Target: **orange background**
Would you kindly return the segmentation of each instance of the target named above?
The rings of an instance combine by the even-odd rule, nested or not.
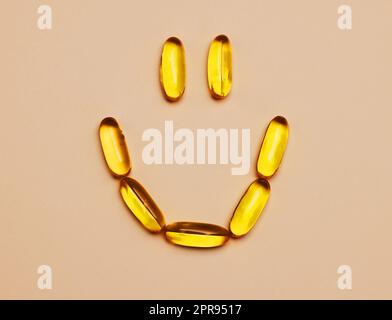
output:
[[[3,0],[1,4],[0,23],[1,52],[0,67],[1,149],[0,164],[0,298],[118,298],[122,299],[181,298],[261,299],[266,298],[392,298],[391,206],[392,155],[390,144],[392,133],[391,119],[392,47],[392,1],[367,1],[227,1],[62,1],[46,0],[53,10],[53,31],[40,31],[36,26],[40,1]],[[120,123],[126,136],[133,163],[132,175],[146,187],[165,213],[167,221],[194,220],[226,225],[241,195],[256,176],[255,169],[258,150],[266,124],[277,114],[285,115],[291,125],[289,144],[279,173],[271,181],[271,197],[263,215],[251,233],[244,239],[232,240],[224,247],[214,250],[198,250],[175,247],[144,231],[124,206],[118,192],[119,183],[108,174],[100,149],[97,128],[102,118],[113,115]],[[177,166],[148,166],[142,163],[142,132],[149,127],[163,129],[165,120],[173,120],[175,128],[250,128],[252,165],[248,176],[232,176],[228,165]],[[159,86],[158,71],[161,46],[166,37],[179,36],[185,45],[187,64],[187,86],[183,100],[171,105],[163,99]],[[228,98],[220,102],[210,99],[206,79],[206,59],[210,41],[221,32],[229,36],[233,45],[233,90]],[[336,27],[337,9],[340,4],[353,4],[353,30],[343,32]],[[337,288],[337,267],[348,263],[353,269],[353,290],[344,292]],[[53,290],[41,291],[36,286],[38,265],[49,264],[53,270]]]

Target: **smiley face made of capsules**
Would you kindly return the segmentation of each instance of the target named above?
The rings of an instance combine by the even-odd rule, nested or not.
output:
[[[103,119],[99,127],[99,136],[104,157],[109,170],[114,177],[120,179],[120,193],[125,204],[145,229],[152,233],[159,233],[164,232],[167,240],[171,243],[186,247],[209,248],[219,247],[225,244],[231,237],[236,238],[244,236],[253,228],[264,209],[270,194],[270,185],[268,179],[272,177],[278,169],[282,160],[288,140],[289,128],[287,120],[281,116],[276,116],[267,126],[261,146],[257,163],[258,178],[248,187],[236,207],[227,228],[213,224],[197,222],[176,222],[166,225],[165,218],[161,210],[143,186],[133,178],[128,177],[131,171],[132,166],[125,139],[120,126],[114,118],[108,117]],[[178,38],[172,37],[165,41],[162,50],[160,69],[160,81],[163,94],[168,101],[175,102],[181,98],[185,89],[185,57],[183,45]],[[229,94],[232,86],[232,52],[230,40],[225,35],[220,35],[212,41],[209,52],[207,70],[208,84],[211,95],[214,99],[223,99]]]

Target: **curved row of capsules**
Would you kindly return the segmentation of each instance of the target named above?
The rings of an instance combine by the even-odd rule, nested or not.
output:
[[[287,144],[289,130],[287,120],[281,116],[277,116],[268,124],[260,151],[257,164],[257,171],[259,176],[247,189],[238,204],[231,219],[228,229],[217,225],[195,222],[177,222],[166,225],[164,217],[161,211],[150,195],[140,183],[134,179],[127,177],[132,167],[124,136],[120,127],[114,118],[107,117],[100,123],[99,134],[102,148],[107,165],[113,176],[120,179],[120,193],[126,205],[145,228],[152,233],[157,233],[164,231],[169,242],[182,246],[208,248],[221,246],[231,237],[237,238],[246,235],[256,223],[268,200],[270,192],[270,185],[267,179],[273,176],[279,167]]]

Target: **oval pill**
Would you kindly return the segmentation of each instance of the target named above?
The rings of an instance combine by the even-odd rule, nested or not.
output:
[[[194,222],[176,222],[166,226],[166,237],[168,241],[177,245],[189,247],[208,248],[216,247],[221,246],[229,239],[229,234],[228,230],[220,226],[211,224]]]
[[[160,66],[160,81],[162,89],[167,100],[172,101],[176,101],[180,99],[184,92],[185,88],[186,77],[185,58],[185,53],[184,48],[182,43],[179,39],[175,37],[171,37],[165,41],[162,50]]]
[[[210,92],[213,97],[217,99],[221,99],[225,97],[230,93],[232,85],[232,50],[230,42],[227,36],[223,35],[218,35],[212,42],[209,49],[208,60],[207,72],[208,76],[208,83]]]
[[[286,119],[281,116],[277,116],[270,122],[266,131],[261,147],[257,164],[257,171],[260,176],[266,178],[273,176],[279,167],[285,151],[288,139],[289,129],[288,123]]]
[[[134,179],[126,177],[121,180],[120,185],[120,192],[123,199],[125,203],[130,210],[146,229],[154,233],[160,232],[165,225],[165,221],[162,213],[152,198],[141,184]]]
[[[122,131],[117,122],[114,118],[109,117],[102,120],[99,129],[99,133],[101,145],[104,155],[107,164],[112,174],[117,177],[121,177],[126,176],[130,172],[131,168],[131,162],[128,151],[124,135],[123,135]]]
[[[263,210],[268,200],[270,192],[270,186],[267,180],[260,178],[253,182],[248,188],[242,197],[237,206],[232,217],[229,228],[231,232],[235,237],[239,237],[244,235],[248,233],[253,227],[257,221]]]

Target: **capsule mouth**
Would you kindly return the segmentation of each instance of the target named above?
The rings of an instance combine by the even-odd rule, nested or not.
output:
[[[176,222],[166,226],[166,232],[176,232],[190,234],[210,235],[213,236],[226,236],[230,235],[228,230],[220,226],[212,224],[195,222]]]
[[[218,225],[207,223],[182,221],[173,223],[166,225],[164,217],[160,209],[141,183],[134,179],[126,176],[131,170],[131,166],[125,174],[118,174],[112,170],[109,162],[107,161],[109,169],[115,177],[122,178],[120,181],[120,192],[125,204],[150,233],[162,233],[166,235],[166,240],[181,247],[200,249],[215,248],[220,247],[224,244],[231,238],[237,239],[246,235],[253,227],[255,223],[249,219],[249,223],[244,225],[251,227],[244,233],[238,230],[233,230],[232,225],[233,218],[227,228]],[[255,208],[262,208],[255,218],[256,222],[268,200],[270,188],[269,179],[277,170],[270,176],[264,176],[259,172],[257,164],[257,170],[260,177],[255,180],[248,188],[253,188],[257,184],[267,190],[265,197],[261,199]],[[101,122],[100,127],[107,126],[117,127],[117,131],[112,134],[113,128],[109,128],[110,135],[115,135],[125,147],[124,152],[129,156],[124,137],[116,119],[112,117],[106,117]],[[271,120],[270,125],[272,124],[273,130],[278,127],[278,130],[285,130],[282,135],[285,149],[288,137],[288,122],[283,116],[277,116]],[[136,207],[131,201],[126,199],[131,189],[133,199],[136,199],[138,203]],[[153,218],[156,223],[144,222],[141,212],[149,218]],[[179,237],[175,238],[173,234],[169,233],[181,233],[188,242],[184,241]],[[234,218],[242,199],[249,201],[243,195],[234,212]],[[286,128],[282,128],[271,123],[273,122],[287,126]],[[279,156],[280,162],[284,152],[284,148]],[[256,189],[256,196],[263,192]],[[181,43],[178,38],[172,37],[175,42],[177,40]],[[261,145],[263,146],[266,134]],[[128,188],[122,191],[123,186]],[[199,239],[204,240],[198,244]],[[100,132],[105,131],[100,128]],[[103,146],[102,139],[100,144]],[[253,198],[250,202],[254,203]],[[249,206],[246,204],[245,209]],[[222,37],[227,37],[221,34]]]

